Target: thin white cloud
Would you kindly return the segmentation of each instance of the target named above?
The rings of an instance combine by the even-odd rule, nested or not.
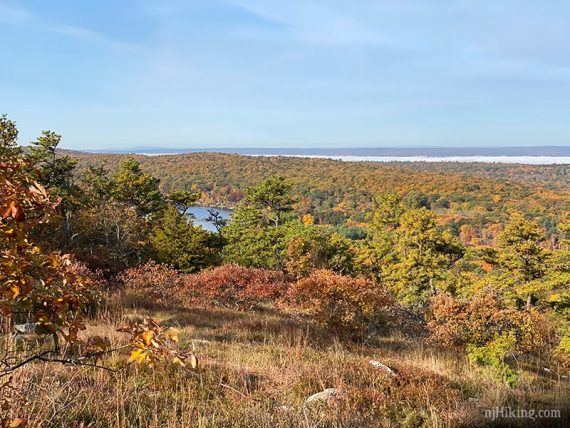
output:
[[[394,40],[389,40],[382,34],[368,27],[359,17],[347,14],[339,8],[325,3],[311,1],[295,2],[272,2],[253,0],[227,0],[228,4],[239,8],[265,20],[279,25],[278,31],[272,32],[273,38],[282,38],[308,44],[327,45],[349,45],[358,44],[381,45],[393,45]],[[259,32],[269,32],[265,29],[251,29],[245,34],[254,35],[263,35]]]
[[[76,26],[68,25],[58,25],[48,29],[51,31],[57,33],[91,44],[133,53],[144,53],[145,51],[144,47],[138,44],[130,43],[111,39],[100,33],[91,30]]]

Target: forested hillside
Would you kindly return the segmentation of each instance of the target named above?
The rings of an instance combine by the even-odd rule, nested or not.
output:
[[[133,155],[143,170],[160,179],[162,190],[199,190],[202,194],[201,203],[234,208],[243,197],[245,190],[272,175],[282,175],[292,183],[294,193],[300,197],[294,208],[299,215],[311,214],[317,222],[331,224],[362,224],[371,212],[373,196],[384,192],[395,192],[408,199],[412,205],[429,207],[442,215],[441,221],[446,224],[467,243],[491,243],[497,236],[499,223],[506,221],[511,214],[520,213],[530,219],[535,219],[546,228],[549,237],[556,235],[556,226],[564,212],[570,210],[570,165],[529,165],[462,163],[428,163],[420,162],[398,163],[346,162],[331,160],[284,157],[255,157],[230,154],[196,153],[192,154],[156,156]],[[111,170],[130,155],[92,154],[73,152],[71,156],[79,158],[79,171],[90,165],[101,165]]]

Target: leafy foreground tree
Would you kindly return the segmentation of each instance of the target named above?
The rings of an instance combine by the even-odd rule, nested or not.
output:
[[[10,334],[3,334],[0,340],[0,378],[4,378],[0,384],[0,426],[19,426],[23,421],[9,414],[12,385],[12,374],[23,366],[35,362],[47,362],[78,365],[98,365],[94,359],[117,349],[109,349],[109,341],[101,337],[81,337],[80,332],[86,329],[84,319],[87,307],[98,302],[99,294],[96,280],[69,255],[45,252],[34,242],[30,234],[32,228],[47,224],[54,215],[61,199],[52,197],[35,179],[40,173],[30,162],[16,151],[0,153],[0,309],[3,333],[11,332],[15,323],[23,323],[24,329],[32,328],[35,334],[44,338],[37,346],[23,351],[17,347]],[[195,356],[178,347],[176,335],[173,331],[163,328],[155,321],[148,319],[142,322],[132,322],[120,330],[130,334],[131,340],[128,347],[133,347],[129,361],[150,364],[166,360],[185,365],[184,361],[189,358],[192,365],[196,364]]]
[[[31,240],[29,234],[31,228],[39,224],[46,224],[59,201],[52,199],[43,187],[33,181],[33,177],[28,172],[30,167],[23,159],[6,157],[1,157],[0,162],[0,182],[1,190],[0,199],[0,281],[2,288],[0,307],[3,316],[7,317],[9,326],[16,318],[22,318],[26,315],[30,316],[35,323],[35,332],[52,335],[54,342],[54,353],[59,351],[62,336],[67,342],[73,343],[77,341],[77,332],[83,328],[81,313],[87,304],[96,301],[97,293],[91,283],[81,276],[73,273],[71,257],[54,254],[45,254]],[[9,373],[22,362],[12,362],[8,359],[1,362],[3,366],[1,373]],[[36,359],[41,356],[35,356],[31,359]]]

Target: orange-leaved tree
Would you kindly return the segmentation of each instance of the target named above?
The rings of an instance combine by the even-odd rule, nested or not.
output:
[[[32,229],[48,222],[60,201],[52,198],[43,186],[34,181],[36,174],[28,158],[11,153],[0,153],[0,313],[2,317],[2,327],[5,333],[13,328],[13,324],[22,323],[25,329],[33,329],[33,333],[53,338],[49,346],[31,350],[23,355],[15,351],[8,335],[4,335],[2,346],[5,350],[0,358],[0,377],[9,375],[17,369],[33,361],[41,360],[69,364],[87,364],[88,358],[114,351],[108,348],[108,341],[98,337],[82,340],[78,333],[86,328],[84,321],[87,306],[98,301],[99,294],[97,284],[70,256],[45,252],[33,242],[29,233]],[[131,341],[128,346],[133,348],[130,361],[145,362],[168,359],[176,363],[182,362],[191,355],[179,348],[175,333],[160,326],[156,321],[146,320],[140,323],[131,324],[120,330],[131,334]],[[147,355],[154,355],[152,359],[140,358],[140,351],[146,349]],[[84,350],[77,356],[78,349]],[[193,367],[196,359],[192,356]]]
[[[0,162],[0,308],[4,321],[4,328],[16,321],[30,321],[35,323],[35,334],[52,335],[54,340],[54,351],[59,351],[61,339],[69,343],[76,342],[78,331],[83,329],[82,310],[87,304],[97,299],[97,292],[92,282],[77,274],[71,258],[65,255],[43,253],[39,247],[34,244],[29,235],[31,228],[48,221],[59,201],[50,197],[46,189],[33,180],[33,175],[29,164],[24,158],[9,156],[1,156]],[[13,368],[7,361],[2,361],[2,373]],[[40,358],[35,355],[29,358]]]

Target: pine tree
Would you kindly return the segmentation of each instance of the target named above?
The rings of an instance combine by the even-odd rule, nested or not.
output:
[[[140,167],[140,163],[134,159],[130,158],[122,162],[119,166],[113,177],[113,183],[112,195],[114,199],[120,202],[125,203],[136,210],[139,215],[151,217],[158,217],[165,207],[165,200],[159,188],[159,180],[156,178],[143,172]]]
[[[214,242],[215,236],[192,224],[184,214],[180,212],[175,206],[169,205],[153,230],[150,240],[158,261],[164,263],[169,264],[185,272],[194,272],[216,263],[218,257]]]
[[[437,289],[435,281],[444,278],[450,267],[463,256],[464,249],[458,241],[447,231],[439,231],[436,214],[426,208],[406,211],[401,217],[399,226],[395,232],[395,263],[388,267],[388,278],[394,287],[396,293],[405,300],[411,302],[423,301],[428,291],[435,295]]]
[[[61,156],[57,154],[58,147],[61,141],[61,136],[52,131],[46,130],[42,134],[36,141],[32,142],[30,149],[30,157],[36,166],[38,173],[38,181],[50,190],[51,194],[62,199],[57,207],[61,220],[61,238],[62,242],[68,241],[72,233],[70,219],[72,212],[81,206],[81,192],[75,181],[74,173],[77,161],[68,156]]]
[[[12,156],[21,154],[21,148],[17,145],[18,133],[16,123],[8,119],[6,114],[0,115],[0,156]]]

